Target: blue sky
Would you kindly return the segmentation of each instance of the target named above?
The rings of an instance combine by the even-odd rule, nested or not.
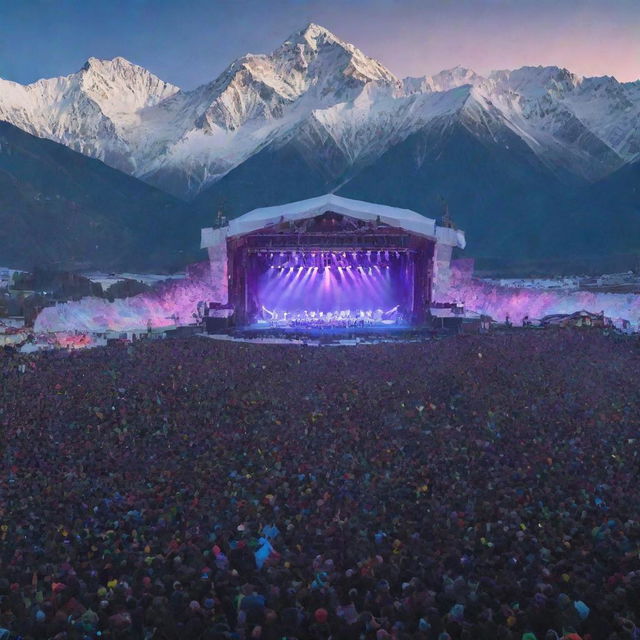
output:
[[[313,20],[374,57],[399,76],[430,74],[459,64],[483,73],[495,68],[512,68],[528,64],[557,64],[582,75],[613,75],[624,81],[640,79],[640,0],[174,0],[0,0],[0,77],[25,83],[44,77],[68,74],[78,70],[89,56],[111,58],[120,55],[151,70],[162,78],[187,89],[212,80],[234,59],[247,52],[266,53],[278,46],[288,35]]]

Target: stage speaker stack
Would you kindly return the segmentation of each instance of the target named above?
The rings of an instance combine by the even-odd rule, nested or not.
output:
[[[234,310],[232,305],[222,305],[219,303],[210,303],[208,307],[205,311],[206,314],[204,319],[205,329],[208,334],[212,334],[229,329],[234,325]]]

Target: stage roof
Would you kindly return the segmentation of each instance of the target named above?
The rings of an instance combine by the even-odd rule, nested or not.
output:
[[[245,234],[287,221],[301,220],[320,215],[328,211],[367,221],[374,221],[379,218],[382,223],[433,239],[440,243],[464,248],[466,243],[463,231],[437,226],[434,220],[410,210],[345,198],[331,193],[317,197],[276,206],[257,208],[229,222],[228,226],[216,229],[210,228],[202,229],[201,240],[201,248],[216,246],[224,242],[226,238]]]

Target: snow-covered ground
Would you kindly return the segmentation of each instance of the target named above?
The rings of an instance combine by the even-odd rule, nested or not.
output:
[[[135,280],[151,286],[167,280],[180,280],[186,277],[184,273],[168,275],[164,274],[157,274],[113,273],[88,272],[81,274],[93,282],[101,285],[104,292],[112,285],[125,280]]]
[[[538,289],[544,289],[568,291],[575,291],[592,287],[614,287],[623,285],[634,286],[640,289],[640,276],[629,271],[620,273],[603,274],[599,276],[562,276],[546,278],[483,278],[482,281],[490,285],[513,288]]]
[[[14,274],[18,273],[22,273],[22,271],[5,267],[0,267],[0,289],[6,289],[13,280]]]
[[[573,291],[578,289],[581,278],[577,276],[567,276],[569,277],[518,279],[506,278],[483,278],[482,281],[492,286],[506,287],[511,288],[538,289],[543,290],[549,289],[554,290]]]
[[[0,333],[5,332],[6,328],[16,329],[24,326],[24,318],[20,317],[10,317],[6,318],[0,318]]]

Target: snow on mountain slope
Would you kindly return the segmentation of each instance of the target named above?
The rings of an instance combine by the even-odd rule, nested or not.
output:
[[[269,143],[283,144],[294,132],[303,128],[305,122],[325,121],[336,106],[353,107],[362,113],[362,106],[404,95],[400,81],[380,64],[319,26],[312,24],[292,36],[270,55],[247,55],[231,64],[216,81],[192,91],[183,110],[182,134],[163,155],[150,159],[144,178],[153,182],[156,175],[164,183],[173,172],[182,172],[187,165],[190,183],[188,191],[192,194],[223,175]],[[355,149],[350,149],[350,156],[359,155]],[[327,116],[319,115],[328,110]]]
[[[24,86],[0,79],[0,118],[40,137],[49,138],[181,196],[190,198],[266,147],[283,145],[295,139],[309,157],[318,154],[317,166],[322,167],[322,154],[316,145],[323,139],[343,157],[325,170],[353,172],[444,113],[457,114],[478,131],[494,121],[511,129],[546,163],[590,179],[600,178],[640,155],[640,83],[619,83],[613,78],[582,78],[556,67],[525,67],[512,71],[496,71],[485,77],[459,66],[432,76],[400,80],[379,63],[317,24],[311,24],[290,37],[270,55],[248,54],[231,63],[216,80],[190,91],[183,91],[124,59],[104,60],[90,59],[81,71],[65,77],[43,80]]]
[[[466,84],[472,84],[474,95],[488,106],[497,108],[513,131],[520,135],[541,158],[552,166],[558,166],[589,179],[596,179],[613,171],[634,158],[638,152],[640,102],[632,87],[627,87],[612,78],[582,78],[557,67],[524,67],[514,70],[494,71],[485,78],[463,68],[457,67],[428,78],[410,79],[409,90],[415,90],[419,83],[423,90],[445,90]]]
[[[136,122],[131,116],[143,109],[157,104],[177,92],[178,88],[161,80],[141,67],[134,65],[123,58],[119,57],[109,61],[90,58],[85,65],[81,73],[80,80],[84,93],[97,103],[104,114],[118,126],[125,128]]]
[[[487,79],[480,80],[474,90],[500,111],[513,130],[523,138],[540,158],[552,167],[560,167],[589,180],[597,179],[617,169],[624,163],[624,159],[604,140],[600,137],[576,114],[569,98],[580,84],[580,79],[565,70],[552,67],[525,67],[517,70],[493,72]]]
[[[626,162],[635,159],[640,153],[640,83],[620,83],[613,77],[583,78],[577,90],[568,100],[574,112],[592,131],[611,146]]]
[[[32,134],[59,142],[77,151],[102,160],[107,164],[128,172],[135,171],[135,155],[130,143],[131,132],[137,127],[139,112],[158,103],[178,91],[178,88],[162,81],[148,71],[121,58],[108,61],[91,58],[79,72],[64,77],[41,80],[26,86],[0,79],[0,119],[5,120]]]
[[[457,66],[451,69],[444,70],[433,76],[413,77],[408,77],[403,80],[403,88],[406,94],[447,91],[465,85],[473,85],[478,83],[482,78],[473,71],[460,66]]]
[[[365,90],[351,103],[341,103],[330,108],[314,110],[314,117],[326,130],[349,159],[351,165],[366,163],[381,155],[385,150],[403,140],[415,131],[437,117],[456,113],[463,107],[470,94],[469,87],[460,87],[451,91],[440,93],[415,94],[407,97],[378,97],[370,90]]]
[[[494,90],[500,94],[511,93],[518,94],[524,117],[541,122],[546,119],[574,117],[595,136],[611,148],[624,161],[630,161],[639,151],[640,133],[637,126],[640,115],[640,96],[634,92],[632,87],[621,83],[611,77],[593,78],[583,78],[557,67],[524,67],[514,71],[493,72],[489,79],[495,82]]]

